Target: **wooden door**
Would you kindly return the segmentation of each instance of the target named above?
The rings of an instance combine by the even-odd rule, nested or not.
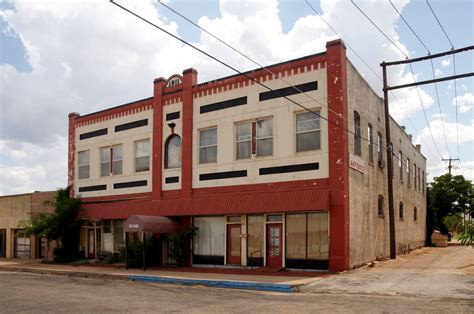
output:
[[[240,237],[241,231],[241,224],[228,224],[227,227],[227,264],[231,264],[240,265],[241,263],[241,241]]]
[[[90,259],[94,259],[95,257],[96,252],[95,251],[95,240],[94,229],[88,229],[88,235],[87,246],[88,258]]]
[[[273,268],[282,268],[282,224],[267,224],[266,229],[266,266]]]

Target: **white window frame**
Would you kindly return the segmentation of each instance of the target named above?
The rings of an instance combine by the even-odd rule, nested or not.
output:
[[[317,114],[316,116],[313,112],[312,114],[319,120],[319,128],[317,128],[309,130],[302,131],[298,131],[298,121],[297,117],[301,114],[308,113],[307,111],[300,112],[296,112],[294,120],[295,122],[295,149],[296,153],[300,153],[318,150],[321,150],[322,143],[321,142],[322,137],[321,134],[321,110],[319,109],[313,109],[310,111],[318,113]],[[298,146],[297,141],[298,135],[301,134],[309,133],[311,132],[319,132],[319,147],[314,149],[298,150]]]
[[[217,126],[212,126],[214,127],[210,127],[202,129],[199,130],[199,145],[198,156],[199,164],[213,163],[217,162],[218,154],[218,149],[217,151],[218,143],[218,138],[217,140],[218,135],[217,130]],[[216,140],[215,144],[205,145],[201,146],[201,140],[202,132],[213,130],[215,129],[216,131]],[[216,149],[215,160],[207,161],[201,161],[201,149],[212,148],[212,147],[216,147]]]
[[[151,151],[150,143],[150,139],[148,138],[149,139],[144,139],[135,141],[134,144],[134,166],[135,172],[145,172],[150,171]],[[140,156],[138,156],[137,151],[138,153],[137,146],[140,143],[148,143],[148,155]],[[142,158],[146,158],[144,157],[148,157],[148,165],[147,169],[139,170],[137,170],[137,159]]]
[[[99,150],[100,169],[100,176],[102,177],[122,175],[123,173],[123,145],[121,144],[110,145],[112,146],[101,147]],[[108,152],[109,156],[108,161],[102,161],[102,150],[107,150],[108,148],[109,154]],[[116,162],[121,162],[120,171],[119,173],[114,173],[114,163],[118,163]],[[116,154],[114,154],[114,151],[119,147],[120,147],[122,151],[121,155],[122,155],[120,159],[116,159]],[[109,169],[108,174],[103,174],[102,171],[102,164],[109,164]]]
[[[252,156],[252,137],[253,133],[252,126],[252,121],[243,121],[235,123],[235,150],[235,156],[236,160],[250,159]],[[238,132],[237,129],[239,125],[246,125],[247,123],[250,127],[250,137],[247,136],[245,139],[239,139],[237,132]],[[238,154],[238,144],[241,143],[246,143],[248,142],[249,144],[249,151],[250,153],[248,157],[239,157]]]
[[[79,151],[78,154],[78,178],[79,180],[86,179],[90,179],[90,150],[86,150],[82,151]],[[82,164],[81,166],[81,157],[80,159],[81,154],[85,154],[86,152],[88,156],[87,159],[87,164]],[[85,168],[83,167],[87,167],[87,177],[81,177],[81,168]]]

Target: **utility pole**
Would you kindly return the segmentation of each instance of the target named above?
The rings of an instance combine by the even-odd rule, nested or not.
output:
[[[451,176],[451,170],[453,166],[452,163],[452,161],[459,161],[459,158],[453,159],[454,158],[444,159],[443,157],[442,161],[449,161],[448,168],[449,173]]]
[[[406,64],[423,61],[472,50],[474,50],[474,45],[430,55],[422,57],[391,62],[383,62],[379,65],[383,68],[383,85],[385,117],[385,127],[387,147],[388,198],[389,206],[389,223],[390,245],[390,259],[396,259],[396,246],[395,223],[395,219],[393,197],[393,166],[392,151],[390,133],[390,119],[389,112],[388,91],[398,89],[411,87],[450,80],[454,80],[462,78],[474,76],[474,72],[470,72],[458,75],[448,76],[431,80],[420,81],[412,83],[392,86],[387,85],[387,67],[392,66]],[[459,160],[449,158],[449,174],[452,167],[451,162],[453,160]]]
[[[384,103],[385,132],[386,134],[387,158],[388,195],[389,219],[389,231],[390,253],[390,259],[396,259],[396,245],[395,224],[395,220],[393,196],[393,168],[392,149],[391,145],[390,122],[388,95],[387,77],[386,70],[386,66],[385,62],[382,62],[383,74],[383,81]]]

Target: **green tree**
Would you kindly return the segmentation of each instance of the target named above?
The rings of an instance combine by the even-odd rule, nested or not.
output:
[[[45,203],[54,207],[55,211],[49,214],[42,214],[32,217],[30,221],[26,222],[25,232],[48,238],[50,240],[55,240],[59,242],[59,246],[54,250],[54,260],[60,262],[71,261],[79,258],[78,246],[79,244],[79,235],[81,223],[77,218],[81,204],[80,198],[69,198],[69,188],[65,189],[60,189],[56,192],[53,200]]]
[[[428,213],[430,214],[428,227],[432,227],[446,233],[448,232],[450,228],[456,227],[457,231],[462,234],[472,232],[468,229],[472,228],[470,221],[474,215],[473,186],[471,181],[466,179],[461,175],[454,176],[450,174],[446,174],[436,178],[428,187]]]

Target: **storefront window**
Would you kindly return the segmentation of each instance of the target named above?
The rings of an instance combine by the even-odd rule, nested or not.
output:
[[[263,244],[264,246],[264,219],[263,215],[252,215],[247,217],[247,230],[248,236],[247,234],[248,258],[259,258],[263,257],[264,251]]]
[[[290,215],[286,215],[286,231],[287,235],[286,242],[287,240],[286,255],[287,258],[298,259],[306,259],[306,214],[292,214]]]
[[[327,213],[308,213],[308,226],[307,230],[308,234],[308,243],[307,247],[308,253],[307,259],[322,260],[328,259],[329,248],[328,235],[328,224]]]
[[[194,217],[194,224],[198,229],[196,235],[193,239],[193,251],[195,255],[208,256],[224,256],[224,234],[225,222],[223,216],[217,217]]]

